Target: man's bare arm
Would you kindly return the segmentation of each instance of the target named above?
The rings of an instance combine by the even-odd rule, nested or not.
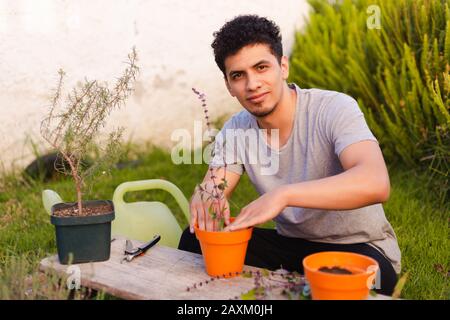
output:
[[[388,172],[380,149],[378,145],[375,141],[363,141],[351,145],[344,149],[340,155],[340,159],[344,172],[337,175],[321,179],[283,186],[281,188],[287,200],[287,206],[295,206],[307,208],[314,208],[334,210],[340,210],[353,209],[373,204],[387,201],[390,193],[390,184]]]
[[[337,175],[321,179],[280,186],[266,193],[242,209],[235,221],[224,230],[227,231],[236,230],[260,224],[273,219],[288,206],[332,210],[346,210],[358,208],[373,204],[388,201],[390,190],[390,184],[387,169],[380,149],[377,143],[373,141],[363,141],[350,145],[340,153],[340,161],[345,171]]]

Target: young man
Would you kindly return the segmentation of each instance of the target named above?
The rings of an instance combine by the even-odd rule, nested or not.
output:
[[[389,177],[379,145],[367,125],[356,101],[343,93],[316,89],[302,89],[286,82],[289,70],[288,58],[283,53],[279,28],[272,21],[253,15],[239,16],[228,22],[216,33],[213,45],[216,63],[224,74],[226,87],[232,96],[236,97],[245,110],[234,115],[224,126],[221,133],[231,129],[256,130],[265,129],[264,143],[255,146],[263,149],[261,155],[268,150],[277,154],[277,170],[272,174],[263,174],[261,163],[245,161],[254,146],[238,146],[237,163],[227,164],[226,175],[228,186],[225,190],[225,206],[229,208],[228,201],[244,170],[261,196],[242,209],[235,221],[225,229],[230,231],[257,225],[273,219],[276,223],[276,230],[255,228],[247,249],[246,264],[270,269],[282,268],[303,272],[301,261],[309,254],[324,251],[348,251],[366,255],[375,259],[380,264],[380,293],[391,294],[400,271],[400,252],[394,231],[385,216],[381,203],[388,199],[390,191]],[[190,227],[184,231],[179,245],[179,249],[201,253],[200,246],[193,233],[193,225],[198,224],[199,228],[212,230],[212,223],[207,213],[210,203],[202,201],[199,193],[195,191],[190,204],[191,218]],[[209,165],[218,168],[215,175],[222,178],[224,169],[216,155]],[[213,188],[209,170],[202,184],[207,189]],[[271,142],[278,132],[278,147]],[[225,152],[234,153],[229,147],[225,144]],[[229,213],[228,209],[225,213],[228,221]]]

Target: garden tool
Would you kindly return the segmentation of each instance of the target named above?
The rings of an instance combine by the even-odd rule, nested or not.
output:
[[[126,241],[125,252],[124,251],[125,256],[121,262],[125,261],[130,262],[136,257],[143,255],[146,251],[152,247],[158,242],[160,241],[161,237],[160,235],[155,235],[152,240],[136,248],[133,248],[132,242],[131,241],[127,239]]]

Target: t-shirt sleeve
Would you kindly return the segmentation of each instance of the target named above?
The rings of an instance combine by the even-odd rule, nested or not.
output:
[[[356,100],[346,95],[339,95],[329,103],[333,104],[328,106],[325,118],[326,133],[329,140],[333,145],[335,154],[339,157],[340,153],[348,146],[355,143],[366,140],[378,141],[369,128],[365,120],[364,115],[360,109]]]
[[[232,118],[225,123],[223,127],[215,137],[214,150],[211,156],[211,160],[208,165],[213,168],[223,167],[226,162],[227,166],[227,170],[242,175],[244,171],[244,166],[238,153],[238,148],[237,144],[235,140],[228,141],[226,138],[227,137],[226,132],[228,129],[232,130],[237,129]]]

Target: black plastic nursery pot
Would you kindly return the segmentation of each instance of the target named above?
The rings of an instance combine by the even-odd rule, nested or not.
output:
[[[51,223],[55,226],[58,256],[61,264],[70,264],[93,262],[103,261],[108,260],[110,256],[111,240],[111,221],[115,218],[113,203],[109,200],[92,200],[83,202],[83,207],[93,207],[106,204],[111,205],[112,211],[101,215],[60,217],[52,215],[54,212],[69,207],[73,207],[77,203],[62,203],[54,205],[52,209]]]

